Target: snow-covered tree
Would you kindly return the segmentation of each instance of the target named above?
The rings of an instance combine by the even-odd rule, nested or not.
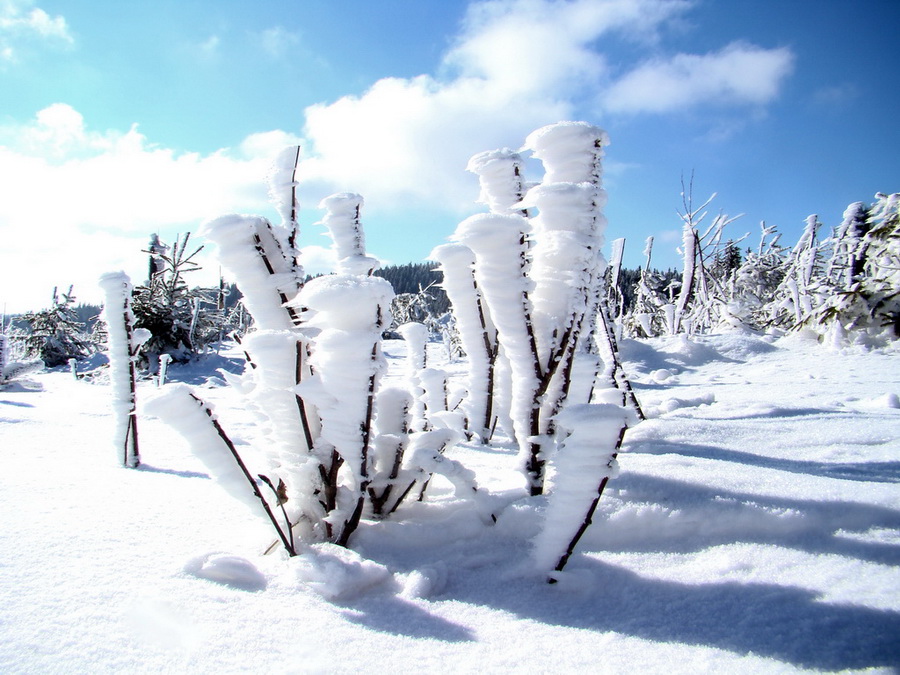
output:
[[[60,296],[54,287],[51,308],[23,314],[20,319],[27,327],[24,333],[17,335],[17,339],[23,346],[26,356],[39,359],[49,368],[67,364],[69,359],[86,357],[96,349],[84,331],[85,327],[75,311],[75,299],[70,285],[69,291]]]
[[[833,258],[828,270],[832,272],[828,279],[820,282],[822,286],[828,285],[829,290],[806,318],[806,325],[821,325],[827,330],[836,331],[835,338],[839,339],[849,332],[863,331],[872,336],[886,335],[894,339],[900,336],[900,194],[887,195],[879,193],[870,211],[860,203],[850,204],[835,237]],[[833,274],[835,269],[842,269],[844,273],[837,276]]]
[[[161,242],[154,234],[146,251],[150,257],[151,276],[146,284],[135,287],[133,294],[133,310],[135,317],[135,327],[147,329],[152,336],[141,348],[140,357],[143,366],[153,373],[157,372],[160,354],[168,354],[173,361],[188,361],[200,348],[219,337],[218,316],[214,299],[206,291],[188,286],[185,274],[201,269],[194,259],[203,247],[199,246],[189,253],[188,249],[191,233],[187,232],[183,238],[179,236],[171,247]]]
[[[0,331],[0,385],[3,385],[17,378],[44,368],[44,362],[39,359],[21,361],[12,359],[12,345],[8,336],[4,333]]]

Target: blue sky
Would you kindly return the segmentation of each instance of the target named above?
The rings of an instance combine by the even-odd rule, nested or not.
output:
[[[626,265],[639,265],[646,236],[656,236],[654,260],[661,267],[677,265],[681,177],[693,175],[696,202],[718,193],[710,211],[744,216],[728,227],[735,238],[750,231],[749,244],[756,244],[761,219],[777,226],[792,245],[806,216],[816,212],[828,229],[838,223],[846,204],[900,189],[897,68],[900,64],[900,3],[893,0],[493,0],[482,2],[407,0],[294,1],[158,0],[151,2],[0,0],[0,307],[12,312],[48,305],[52,287],[73,285],[80,300],[97,300],[96,280],[102,272],[123,269],[140,283],[147,268],[141,250],[153,230],[169,240],[212,216],[235,211],[275,216],[266,199],[265,175],[272,154],[288,143],[304,146],[302,198],[304,263],[311,272],[329,264],[317,203],[333,191],[359,191],[367,201],[363,215],[370,253],[389,262],[419,261],[451,234],[459,220],[477,211],[477,179],[463,170],[469,156],[483,150],[519,146],[533,129],[563,119],[582,119],[607,129],[611,138],[606,160],[608,239],[626,237]],[[212,261],[195,281],[209,281],[219,271]],[[539,165],[528,178],[540,179]]]

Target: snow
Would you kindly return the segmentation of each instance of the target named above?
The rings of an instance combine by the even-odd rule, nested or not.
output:
[[[890,673],[900,667],[900,357],[898,347],[829,349],[804,338],[731,333],[700,338],[668,337],[619,345],[642,405],[658,413],[627,433],[618,478],[609,482],[590,526],[557,585],[547,585],[529,556],[549,500],[522,496],[514,447],[461,444],[446,450],[446,460],[473,473],[496,524],[442,476],[433,477],[424,502],[406,500],[390,520],[362,522],[350,551],[326,544],[305,547],[292,559],[281,550],[263,555],[274,537],[271,527],[241,507],[216,484],[174,429],[147,415],[142,405],[158,390],[151,379],[138,384],[142,467],[123,469],[104,441],[114,423],[108,384],[73,379],[67,368],[37,373],[0,388],[0,562],[0,670],[4,673],[201,673],[286,671],[303,673],[440,672],[783,673],[829,671]],[[241,409],[242,396],[197,365],[170,368],[169,379],[207,380],[198,393],[221,411],[238,449],[252,432],[253,417]],[[387,341],[388,383],[405,389],[404,343]],[[429,363],[457,380],[465,377],[465,363],[447,363],[438,345],[429,345]],[[664,401],[694,402],[666,411]]]

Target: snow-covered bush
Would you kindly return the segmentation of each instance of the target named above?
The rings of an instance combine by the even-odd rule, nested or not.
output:
[[[70,358],[83,358],[95,351],[95,346],[85,331],[85,324],[79,319],[74,306],[75,298],[70,287],[67,293],[63,293],[61,297],[54,287],[51,308],[24,314],[19,318],[27,327],[24,332],[16,336],[17,340],[22,346],[27,357],[41,360],[48,368],[67,364]]]
[[[3,385],[17,378],[44,368],[44,362],[39,359],[20,361],[11,359],[12,347],[11,342],[6,334],[0,332],[0,385]]]
[[[193,259],[203,249],[201,245],[188,254],[187,250],[191,235],[189,231],[183,238],[179,236],[171,248],[153,235],[146,251],[149,255],[151,276],[145,284],[134,287],[132,305],[135,318],[135,327],[148,330],[152,337],[141,347],[139,356],[142,367],[155,374],[158,370],[160,357],[165,354],[178,363],[187,361],[210,343],[220,339],[223,329],[224,311],[219,309],[214,289],[190,288],[184,275],[201,268]]]
[[[860,203],[851,204],[845,212],[844,220],[835,235],[831,262],[828,267],[830,274],[819,280],[819,287],[827,290],[815,307],[809,308],[804,324],[817,324],[837,333],[837,338],[849,332],[863,332],[871,336],[885,335],[892,339],[900,338],[900,194],[885,195],[879,193],[871,210],[867,209]]]
[[[604,312],[604,273],[607,264],[600,253],[606,221],[601,211],[607,198],[601,184],[603,147],[609,142],[603,130],[585,123],[565,122],[538,129],[526,139],[525,147],[545,166],[544,182],[530,188],[518,203],[512,198],[523,193],[520,156],[507,150],[477,154],[468,166],[479,175],[482,192],[480,200],[490,206],[492,212],[468,218],[459,225],[453,238],[463,247],[435,249],[434,257],[460,260],[463,268],[455,278],[446,263],[444,284],[454,305],[456,320],[477,358],[470,374],[470,386],[478,393],[470,407],[479,410],[483,396],[489,396],[485,383],[491,381],[491,359],[500,353],[510,362],[510,416],[530,494],[542,493],[545,462],[556,450],[555,419],[569,397],[574,370],[587,371],[587,385],[578,392],[589,399],[601,369],[595,346],[598,333],[604,343],[613,336],[597,313]],[[464,270],[474,269],[474,279],[469,281]],[[492,344],[494,330],[498,347]]]
[[[242,342],[250,363],[241,376],[228,378],[262,419],[265,442],[247,451],[263,467],[257,478],[270,487],[286,525],[280,525],[269,499],[250,469],[239,472],[249,484],[248,498],[263,505],[288,552],[297,553],[293,538],[346,545],[365,517],[389,518],[406,498],[422,499],[434,473],[448,479],[458,497],[468,499],[485,522],[493,521],[492,502],[475,484],[474,474],[447,453],[463,437],[486,444],[497,419],[517,443],[529,495],[543,492],[547,461],[553,461],[551,504],[562,503],[564,514],[548,518],[542,537],[554,540],[538,548],[555,551],[561,569],[585,526],[610,475],[585,458],[589,455],[611,468],[627,427],[635,422],[637,404],[619,364],[614,330],[606,314],[605,261],[600,253],[605,225],[601,162],[606,133],[590,124],[571,122],[544,127],[527,138],[526,147],[545,165],[545,181],[526,190],[519,153],[504,150],[475,156],[468,167],[480,175],[481,199],[492,211],[463,220],[450,243],[435,250],[469,364],[464,394],[449,393],[447,373],[426,363],[427,327],[412,321],[397,328],[408,344],[408,388],[382,388],[382,333],[391,324],[390,307],[394,293],[389,283],[373,274],[378,262],[366,254],[360,215],[363,198],[350,192],[330,196],[320,203],[339,264],[337,273],[304,282],[294,246],[297,230],[295,147],[279,156],[270,184],[285,222],[276,226],[257,216],[224,215],[205,224],[205,235],[217,245],[220,261],[235,277],[256,324]],[[199,444],[249,468],[209,408],[196,424],[211,425]],[[148,409],[168,419],[180,408],[164,401],[185,397],[182,389],[164,390]],[[569,485],[592,482],[593,502],[584,490],[566,502]],[[575,522],[566,536],[546,534],[569,516]]]

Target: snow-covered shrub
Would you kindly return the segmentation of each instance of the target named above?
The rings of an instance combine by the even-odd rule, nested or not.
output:
[[[621,325],[628,335],[636,337],[656,337],[663,334],[665,330],[662,307],[667,303],[665,292],[665,282],[662,277],[651,268],[652,251],[654,239],[652,236],[646,239],[644,253],[646,264],[641,268],[634,295],[634,306],[621,320]]]
[[[151,276],[145,284],[134,287],[132,305],[135,318],[135,327],[147,329],[152,336],[141,348],[139,356],[142,367],[153,373],[158,372],[160,358],[164,353],[177,362],[185,362],[209,344],[221,338],[223,332],[224,306],[220,310],[221,298],[215,297],[224,290],[190,288],[184,275],[201,269],[194,259],[204,246],[200,246],[187,253],[191,233],[187,232],[183,238],[179,235],[171,247],[160,241],[158,236],[153,235],[146,251],[149,255]]]
[[[452,305],[461,344],[467,358],[466,396],[463,404],[467,420],[466,429],[484,439],[489,439],[494,413],[494,397],[495,367],[499,352],[496,328],[493,324],[474,274],[475,254],[469,247],[461,244],[444,244],[434,249],[430,257],[438,262],[443,276],[442,285]]]
[[[11,356],[12,346],[7,335],[0,331],[0,385],[6,384],[16,378],[44,368],[44,362],[39,359],[23,361],[12,360]]]
[[[637,406],[619,365],[614,330],[606,315],[604,277],[606,262],[600,253],[606,224],[600,162],[607,139],[604,131],[585,123],[567,122],[539,129],[525,143],[546,169],[545,181],[525,191],[519,154],[506,150],[475,156],[469,167],[478,173],[489,213],[468,217],[456,230],[454,243],[435,250],[470,362],[465,394],[448,393],[447,373],[426,364],[427,327],[417,322],[398,327],[407,344],[409,389],[380,388],[386,364],[381,349],[382,334],[391,321],[389,308],[394,294],[390,284],[372,273],[378,262],[366,254],[360,216],[362,197],[352,193],[335,194],[320,202],[339,263],[338,273],[303,282],[296,256],[296,178],[284,153],[276,163],[274,193],[292,192],[280,227],[256,216],[223,216],[206,224],[206,235],[218,245],[220,261],[236,278],[256,325],[243,342],[251,364],[240,377],[228,378],[246,396],[251,408],[266,416],[265,472],[258,478],[272,488],[287,523],[281,540],[293,554],[292,533],[300,532],[302,541],[329,541],[345,545],[365,517],[388,518],[406,498],[422,499],[434,474],[440,474],[490,523],[491,500],[475,485],[474,474],[446,453],[464,436],[487,443],[496,419],[507,426],[519,449],[528,494],[542,493],[547,460],[553,460],[552,481],[578,531],[583,531],[594,507],[589,499],[574,507],[563,495],[581,471],[588,443],[576,427],[556,424],[567,407],[584,404],[591,450],[609,467]],[[587,476],[597,497],[609,475],[594,469]],[[251,493],[259,493],[257,480],[250,478]],[[160,411],[178,407],[153,404]],[[229,461],[243,461],[235,452]]]
[[[67,364],[70,358],[83,358],[95,351],[95,346],[85,331],[84,323],[79,319],[74,306],[75,298],[71,288],[60,296],[54,287],[51,308],[27,313],[20,317],[20,321],[27,325],[25,332],[16,336],[23,348],[27,357],[41,360],[48,368]]]
[[[864,331],[869,335],[885,335],[892,339],[900,338],[900,194],[885,195],[879,193],[870,211],[860,203],[851,204],[845,212],[845,217],[835,236],[832,260],[829,266],[831,275],[819,282],[820,286],[829,290],[804,319],[806,325],[818,325],[837,332],[836,338],[850,332]],[[836,269],[844,273],[835,274]]]
[[[771,309],[786,273],[785,249],[778,244],[780,236],[774,227],[761,222],[761,238],[756,251],[748,251],[746,257],[732,275],[729,281],[727,301],[729,314],[737,318],[743,325],[755,330],[764,330],[769,326]]]
[[[315,278],[307,282],[294,303],[307,309],[303,322],[318,331],[312,344],[311,363],[314,373],[295,388],[298,394],[315,405],[321,420],[321,432],[312,450],[322,460],[334,459],[326,474],[334,471],[334,463],[339,459],[337,480],[325,487],[334,490],[333,500],[326,504],[328,536],[344,546],[358,525],[367,499],[370,482],[370,444],[372,440],[374,405],[379,379],[386,366],[381,350],[381,334],[388,320],[388,310],[393,293],[389,283],[379,277],[340,274]]]
[[[498,353],[508,358],[510,377],[510,414],[529,491],[539,495],[543,489],[545,461],[555,453],[555,417],[562,409],[570,393],[590,398],[601,367],[594,345],[599,332],[604,342],[614,336],[597,314],[603,310],[605,261],[600,253],[606,221],[601,212],[607,197],[601,185],[603,147],[609,142],[603,130],[585,123],[565,122],[538,129],[526,139],[525,147],[544,164],[545,181],[530,188],[518,203],[511,199],[523,191],[519,156],[506,150],[476,155],[469,164],[479,175],[482,191],[481,200],[490,206],[492,213],[470,217],[459,225],[453,238],[468,249],[437,249],[435,256],[474,256],[474,283],[468,281],[461,270],[454,279],[445,270],[445,285],[460,289],[454,307],[457,323],[473,346],[481,339],[486,346],[477,348],[480,365],[473,368],[469,379],[480,388],[490,372],[490,355]],[[587,373],[588,384],[570,392],[576,360]],[[491,345],[493,327],[499,348]],[[480,301],[486,311],[478,312]]]
[[[620,448],[626,429],[636,422],[633,409],[608,402],[571,406],[558,416],[559,433],[563,438],[559,452],[552,461],[555,472],[542,527],[534,542],[533,554],[538,569],[545,572],[559,572],[564,568],[578,541],[590,524],[594,512],[607,483],[618,475],[617,453]]]

